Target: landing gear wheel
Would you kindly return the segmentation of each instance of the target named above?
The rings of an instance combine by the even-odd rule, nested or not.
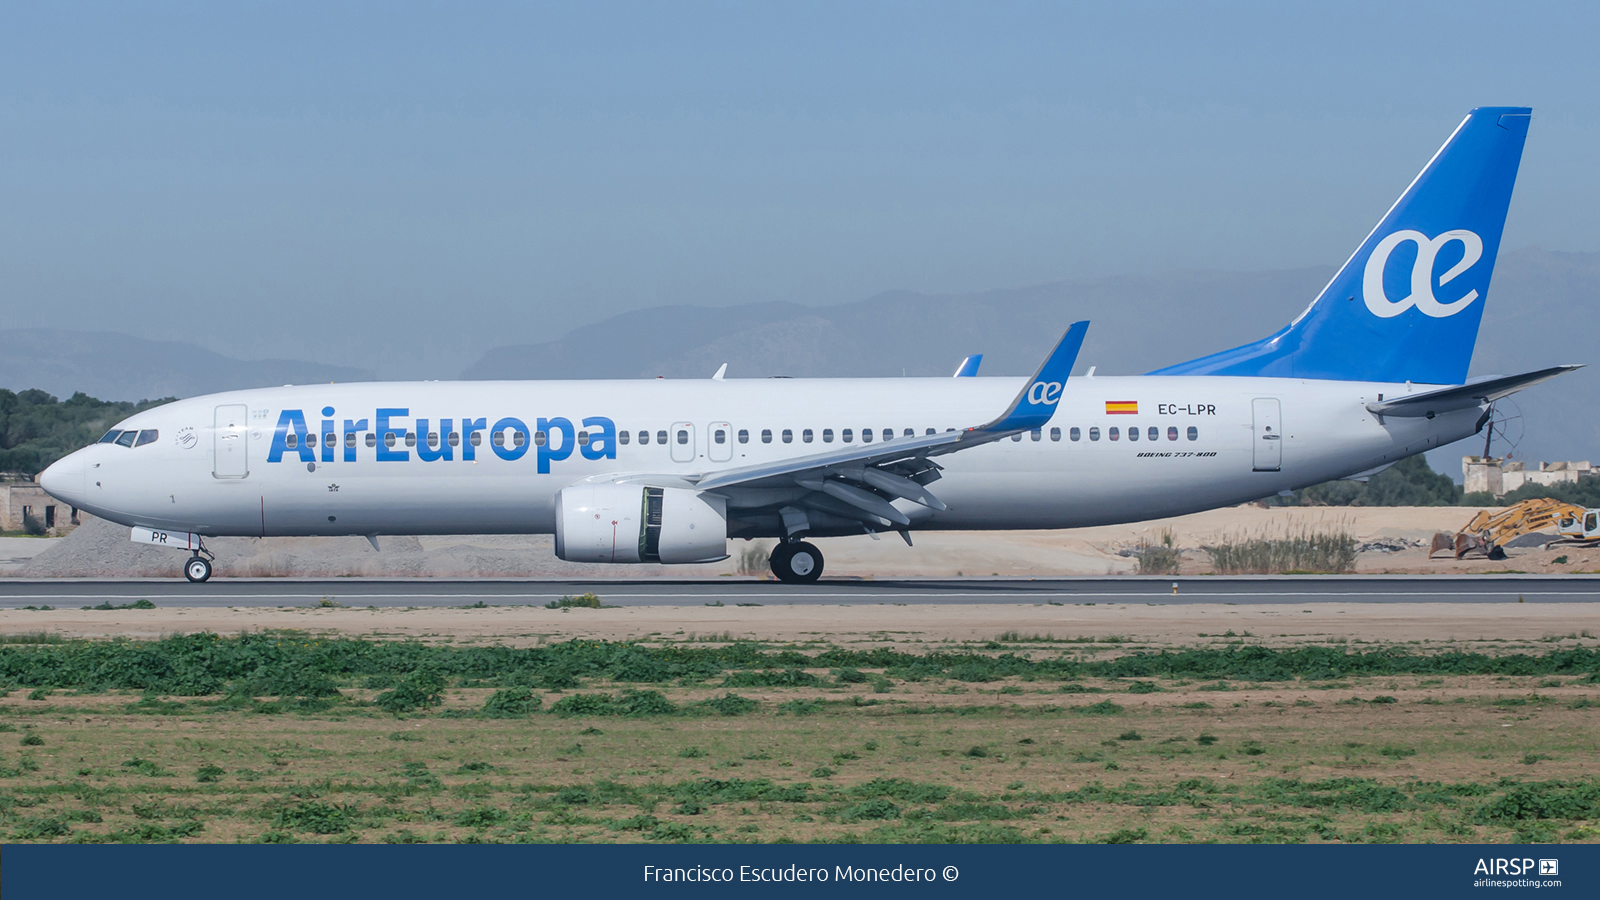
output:
[[[822,554],[814,545],[804,542],[798,542],[790,544],[781,543],[775,547],[768,563],[779,580],[786,583],[807,584],[817,581],[823,571],[824,563]]]
[[[195,583],[204,583],[211,577],[213,569],[212,564],[204,558],[197,555],[189,559],[184,566],[184,573],[188,581]]]

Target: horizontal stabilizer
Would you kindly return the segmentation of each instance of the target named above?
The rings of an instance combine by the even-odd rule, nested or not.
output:
[[[1504,397],[1537,384],[1582,367],[1581,365],[1562,365],[1523,374],[1486,379],[1475,383],[1370,403],[1365,407],[1372,413],[1384,416],[1432,418],[1436,414],[1475,407]]]

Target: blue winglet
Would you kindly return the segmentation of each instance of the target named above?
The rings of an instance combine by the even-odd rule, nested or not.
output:
[[[954,377],[976,377],[983,358],[983,354],[974,354],[966,357],[958,367],[953,376]]]
[[[983,432],[1013,432],[1040,428],[1052,418],[1083,343],[1089,323],[1081,320],[1071,326],[1007,410],[998,419],[972,430]]]

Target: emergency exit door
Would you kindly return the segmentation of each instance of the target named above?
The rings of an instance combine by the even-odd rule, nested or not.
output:
[[[1255,398],[1252,403],[1254,427],[1253,432],[1253,471],[1279,471],[1281,467],[1282,445],[1282,431],[1279,399],[1274,398]]]
[[[232,479],[243,478],[248,475],[247,448],[247,407],[243,405],[222,405],[215,408],[214,431],[214,477],[221,479]]]

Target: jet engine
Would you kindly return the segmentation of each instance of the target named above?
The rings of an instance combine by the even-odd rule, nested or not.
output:
[[[556,494],[555,555],[566,561],[597,563],[631,563],[654,562],[669,564],[706,563],[727,559],[726,499],[686,489],[649,487],[637,484],[604,483],[570,485]]]

